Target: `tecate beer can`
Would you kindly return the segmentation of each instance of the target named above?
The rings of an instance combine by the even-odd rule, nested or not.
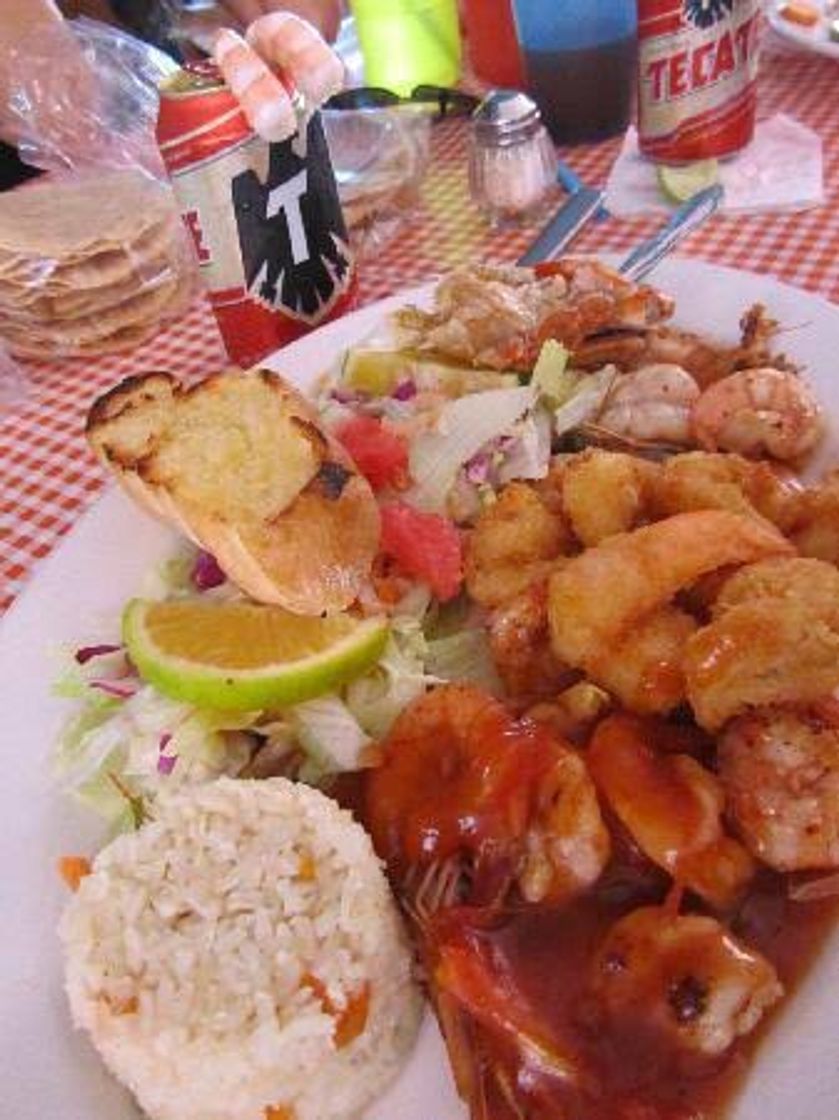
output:
[[[638,0],[639,24],[639,136],[641,152],[657,161],[677,164],[713,157],[731,156],[749,144],[754,132],[761,0]]]
[[[161,87],[157,138],[185,223],[193,239],[200,270],[230,358],[246,368],[321,323],[346,311],[353,299],[355,271],[324,133],[318,113],[302,117],[300,130],[286,142],[268,144],[253,132],[214,65],[208,62],[186,67]]]

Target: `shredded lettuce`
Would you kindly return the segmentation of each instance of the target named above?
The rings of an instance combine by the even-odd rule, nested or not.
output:
[[[424,693],[429,685],[439,683],[439,679],[428,673],[425,666],[428,650],[428,644],[418,622],[411,619],[395,620],[383,657],[374,669],[348,685],[345,692],[346,704],[365,732],[373,739],[383,738],[403,708]]]
[[[531,384],[540,399],[550,406],[556,408],[565,402],[574,390],[578,378],[567,369],[570,353],[560,342],[551,339],[546,341],[542,347],[531,377]]]
[[[534,403],[534,389],[528,386],[518,388],[490,390],[463,397],[444,406],[433,429],[419,434],[414,441],[410,453],[410,473],[416,484],[406,496],[410,503],[425,511],[445,513],[447,496],[455,483],[459,470],[489,442],[508,433],[515,424]]]
[[[577,382],[573,390],[564,403],[557,408],[554,414],[554,432],[559,436],[595,419],[601,411],[618,373],[616,367],[610,365],[590,374],[576,374]]]
[[[362,763],[362,751],[372,741],[344,701],[336,695],[329,695],[296,705],[290,712],[290,722],[299,744],[321,770],[332,772],[349,771],[359,769]]]
[[[480,627],[460,631],[447,636],[428,641],[427,669],[433,676],[446,681],[466,681],[483,687],[495,695],[501,695],[502,689],[490,652],[486,631]]]

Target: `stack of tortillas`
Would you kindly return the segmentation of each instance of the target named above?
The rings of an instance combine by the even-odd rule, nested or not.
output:
[[[40,183],[0,196],[0,339],[12,353],[35,356],[92,355],[131,348],[155,333],[163,319],[182,313],[193,294],[195,265],[170,189],[140,172],[116,170]]]

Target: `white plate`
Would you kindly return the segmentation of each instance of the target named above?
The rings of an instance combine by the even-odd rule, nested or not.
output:
[[[839,43],[831,41],[829,37],[827,20],[823,19],[812,27],[806,27],[790,21],[781,16],[780,11],[785,5],[785,0],[768,0],[766,8],[766,17],[773,30],[786,41],[800,48],[818,53],[839,60]],[[807,0],[807,2],[823,12],[827,6],[824,0]]]
[[[0,793],[0,1116],[13,1120],[126,1120],[137,1117],[132,1103],[103,1070],[85,1039],[71,1030],[63,992],[55,927],[66,895],[54,868],[59,854],[92,851],[99,833],[95,823],[52,788],[49,755],[67,705],[49,695],[54,670],[49,651],[62,643],[77,644],[136,592],[145,573],[171,548],[173,537],[112,489],[86,515],[39,570],[33,582],[8,613],[0,629],[0,680],[3,688]],[[839,1020],[835,994],[839,989],[839,932],[778,1018],[731,1120],[836,1120],[839,1086],[835,1039]],[[839,385],[835,378],[835,340],[839,335],[839,308],[769,279],[678,259],[661,265],[654,280],[676,297],[680,325],[734,339],[740,314],[752,302],[761,301],[789,330],[782,338],[784,350],[805,364],[823,402],[839,420]],[[454,1094],[441,1040],[429,1019],[413,1059],[392,1091],[369,1113],[368,1120],[458,1120],[466,1115]],[[344,348],[369,333],[384,312],[418,293],[412,293],[340,320],[287,349],[268,363],[305,386]],[[839,440],[834,436],[821,461],[839,458]]]

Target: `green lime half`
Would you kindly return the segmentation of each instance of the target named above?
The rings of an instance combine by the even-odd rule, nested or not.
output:
[[[236,602],[207,602],[189,599],[159,602],[136,599],[127,604],[122,621],[123,641],[140,675],[168,697],[202,707],[228,711],[247,711],[287,706],[318,696],[364,672],[379,659],[388,638],[388,626],[384,619],[359,620],[344,614],[320,619],[296,616],[278,607]]]
[[[717,183],[720,174],[717,159],[708,159],[682,166],[657,165],[657,174],[660,187],[667,198],[675,202],[685,202],[700,191]]]

